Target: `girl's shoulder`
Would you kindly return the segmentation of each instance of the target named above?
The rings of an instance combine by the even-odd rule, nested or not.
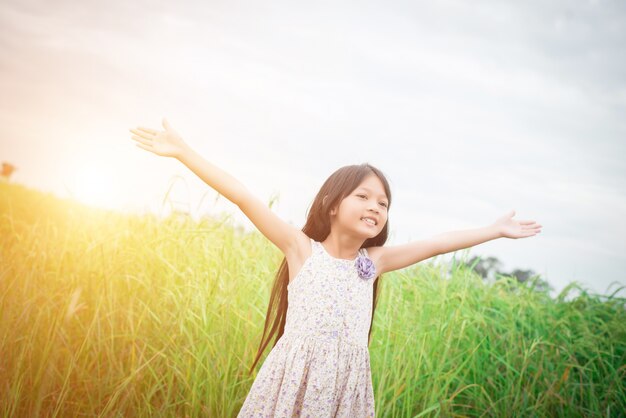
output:
[[[312,254],[313,250],[314,240],[310,238],[304,233],[301,233],[297,235],[295,246],[294,244],[293,249],[290,254],[285,254],[290,268],[293,266],[298,266],[304,263]]]
[[[312,255],[312,250],[313,240],[303,233],[297,234],[296,242],[291,251],[285,253],[285,256],[289,273],[289,284],[295,278],[307,259]]]

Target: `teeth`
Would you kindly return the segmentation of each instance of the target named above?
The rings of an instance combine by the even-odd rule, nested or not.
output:
[[[375,225],[376,224],[375,221],[371,220],[373,219],[365,218],[363,218],[361,219],[367,222],[372,225]]]

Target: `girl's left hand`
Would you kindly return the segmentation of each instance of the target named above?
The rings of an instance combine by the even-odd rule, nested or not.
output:
[[[513,209],[504,216],[498,219],[494,224],[500,233],[502,237],[517,239],[518,238],[523,238],[533,236],[540,232],[542,226],[533,220],[522,220],[518,221],[511,218],[516,214]]]
[[[162,121],[164,131],[158,131],[153,129],[140,127],[136,129],[129,129],[134,135],[130,138],[137,141],[137,146],[160,156],[179,158],[188,147],[180,135],[169,124],[165,117]]]

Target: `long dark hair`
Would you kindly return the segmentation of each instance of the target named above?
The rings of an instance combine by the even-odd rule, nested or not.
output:
[[[330,233],[330,208],[338,207],[342,200],[361,184],[364,179],[372,174],[376,175],[383,184],[388,202],[388,211],[391,204],[391,193],[387,179],[381,171],[368,163],[356,165],[350,165],[342,167],[335,171],[324,183],[317,194],[308,212],[306,222],[302,230],[308,237],[318,242],[324,241]],[[288,306],[288,296],[287,287],[289,283],[289,274],[287,261],[284,257],[276,274],[271,293],[267,311],[263,334],[256,357],[249,371],[250,375],[273,335],[277,334],[274,342],[274,346],[283,334]],[[389,220],[387,221],[381,232],[375,237],[365,240],[361,248],[366,248],[384,245],[388,237]],[[379,281],[377,277],[373,285],[373,298],[372,315],[368,337],[368,346],[371,339],[371,333],[374,314],[377,303],[377,293]],[[269,333],[267,332],[269,324],[272,323]]]

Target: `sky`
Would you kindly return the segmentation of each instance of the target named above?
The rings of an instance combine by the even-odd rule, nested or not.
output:
[[[139,126],[160,129],[163,116],[195,151],[236,178],[265,203],[278,198],[271,210],[300,229],[313,198],[327,177],[341,166],[369,162],[387,176],[392,192],[387,245],[397,245],[448,231],[486,226],[513,209],[517,220],[532,219],[544,226],[537,236],[521,239],[500,238],[457,253],[456,257],[498,257],[502,270],[532,269],[554,286],[553,296],[574,280],[591,292],[607,295],[626,285],[626,117],[626,2],[614,0],[506,1],[358,1],[190,2],[60,1],[56,2],[3,0],[0,7],[0,159],[18,167],[10,180],[92,205],[130,212],[153,212],[164,216],[175,208],[199,216],[225,214],[251,232],[255,226],[232,204],[175,159],[157,156],[136,146],[128,129]],[[453,253],[436,258],[448,262]]]

